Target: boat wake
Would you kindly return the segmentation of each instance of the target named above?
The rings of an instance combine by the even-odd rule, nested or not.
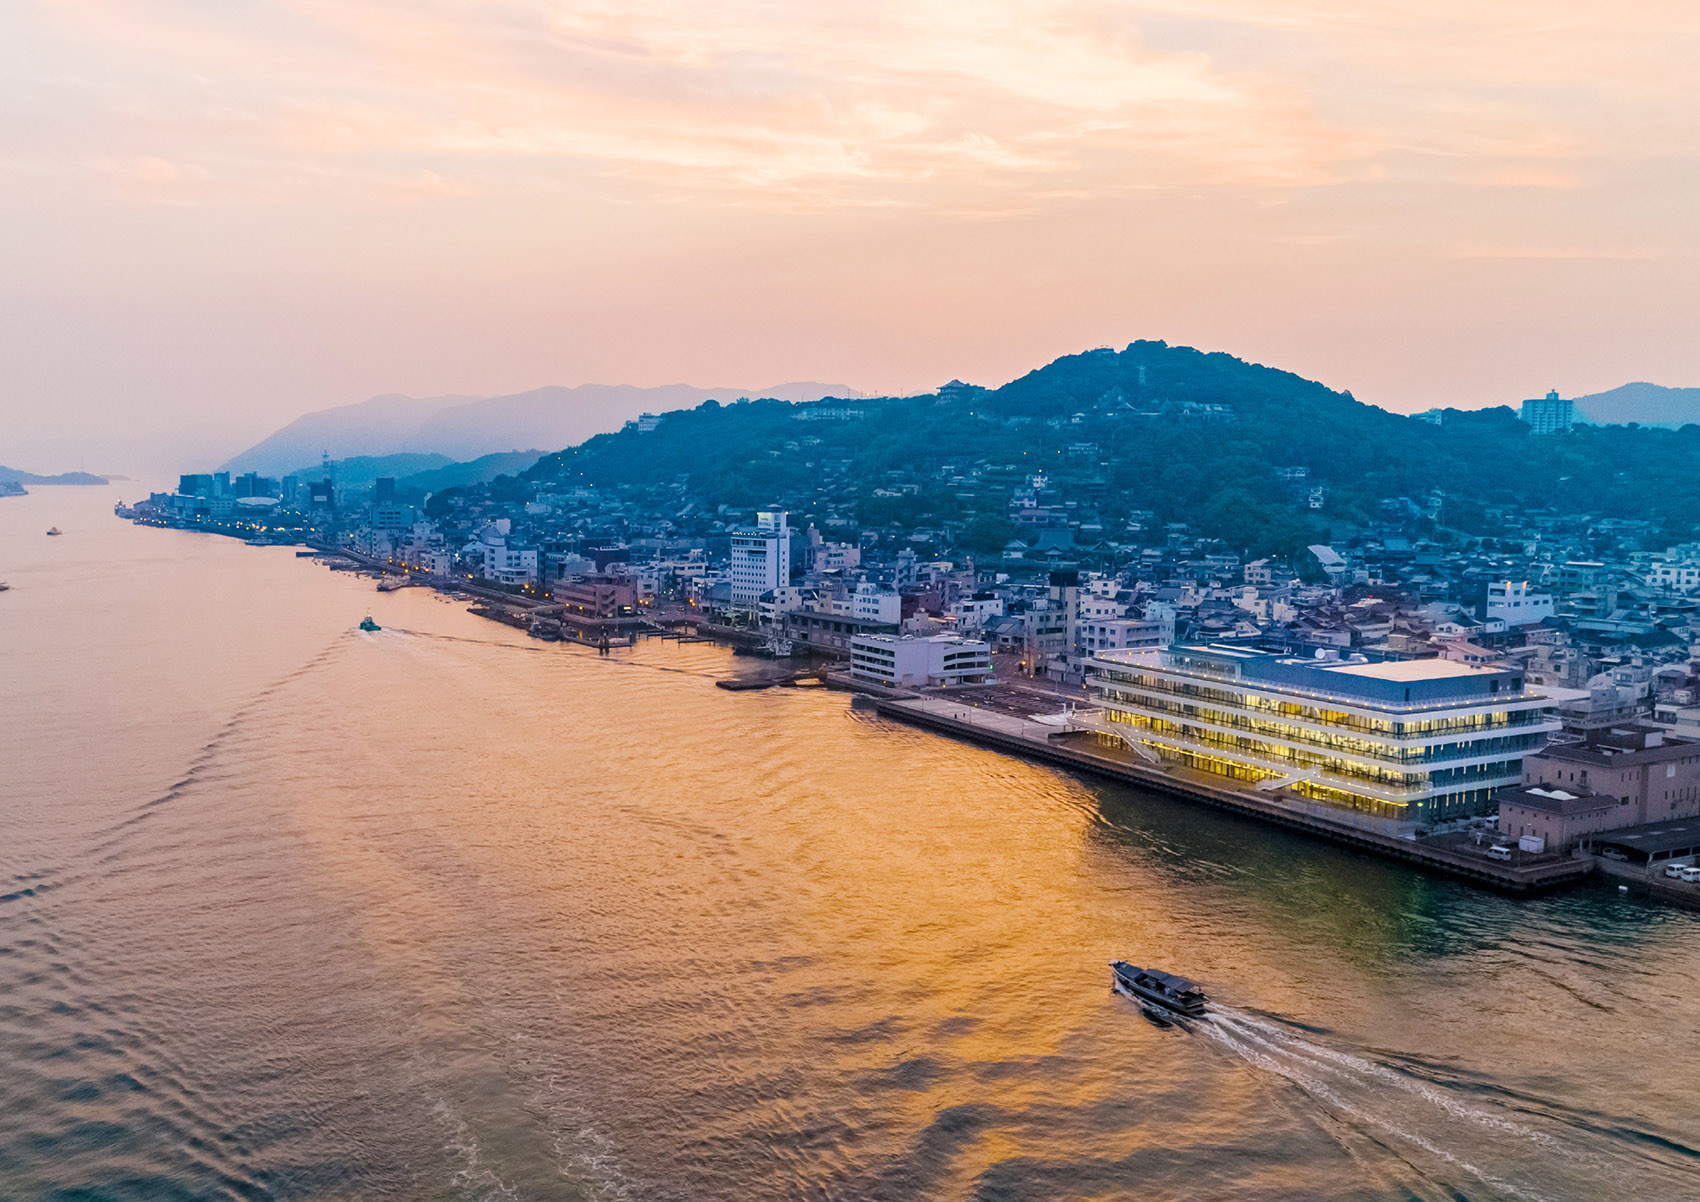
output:
[[[1396,1186],[1418,1197],[1540,1200],[1600,1196],[1688,1197],[1700,1189],[1700,1151],[1633,1126],[1624,1119],[1579,1110],[1492,1084],[1482,1078],[1432,1062],[1338,1046],[1326,1036],[1259,1014],[1219,1007],[1192,1029],[1259,1071],[1277,1077],[1303,1097],[1313,1116],[1383,1188]]]

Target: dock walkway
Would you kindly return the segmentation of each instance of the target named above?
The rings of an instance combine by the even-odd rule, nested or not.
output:
[[[1128,751],[1101,745],[1092,728],[1079,724],[1054,725],[974,706],[971,701],[931,697],[878,699],[874,707],[882,716],[1021,755],[1228,810],[1340,844],[1511,893],[1532,894],[1571,884],[1585,878],[1594,867],[1586,860],[1558,858],[1530,864],[1507,864],[1385,832],[1377,820],[1317,803],[1223,787],[1215,777],[1182,768],[1145,763]]]

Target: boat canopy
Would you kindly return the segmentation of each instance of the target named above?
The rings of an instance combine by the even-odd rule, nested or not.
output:
[[[1178,975],[1152,969],[1140,970],[1142,976],[1150,978],[1175,994],[1203,993],[1203,986],[1195,981]]]

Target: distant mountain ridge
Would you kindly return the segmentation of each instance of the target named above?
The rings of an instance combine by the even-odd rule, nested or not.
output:
[[[1677,428],[1687,424],[1700,423],[1700,387],[1674,388],[1645,382],[1634,382],[1600,393],[1574,398],[1576,418],[1593,425],[1620,425],[1634,422],[1641,425]]]
[[[861,397],[854,389],[812,382],[795,382],[762,389],[696,387],[682,384],[648,388],[623,385],[552,386],[496,397],[380,395],[359,403],[309,413],[228,460],[220,469],[281,475],[318,462],[324,453],[337,460],[408,453],[440,455],[451,461],[470,461],[487,455],[530,447],[557,448],[576,444],[596,434],[612,431],[643,413],[688,408],[710,399],[728,401],[745,396],[809,402],[826,396]]]

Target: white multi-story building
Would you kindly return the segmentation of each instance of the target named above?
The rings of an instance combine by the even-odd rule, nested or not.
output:
[[[791,575],[790,532],[785,511],[760,511],[755,527],[736,531],[731,536],[731,555],[728,576],[731,588],[730,602],[732,610],[748,613],[755,611],[762,595],[789,584]]]
[[[895,591],[883,589],[873,582],[864,581],[859,584],[851,599],[851,616],[866,621],[894,624],[901,622],[902,596]]]
[[[1655,558],[1649,563],[1645,576],[1650,585],[1684,593],[1690,593],[1700,588],[1700,564],[1690,561]]]
[[[511,546],[506,542],[511,529],[510,519],[502,518],[490,523],[480,530],[478,536],[463,549],[462,559],[479,566],[479,574],[484,578],[510,585],[536,584],[538,580],[539,557],[536,549]]]
[[[763,625],[771,625],[778,622],[785,614],[802,609],[805,602],[800,591],[795,587],[787,585],[773,590],[761,598],[758,603],[758,611]]]
[[[538,551],[534,548],[525,548],[504,545],[497,547],[485,547],[483,574],[485,578],[497,580],[507,585],[535,584],[538,579]]]
[[[1006,603],[1001,595],[987,592],[974,594],[957,600],[948,607],[947,613],[956,618],[960,627],[966,630],[979,630],[989,619],[1004,616]]]
[[[1554,601],[1551,594],[1530,592],[1529,582],[1504,581],[1491,583],[1488,588],[1485,617],[1488,622],[1503,621],[1507,627],[1533,624],[1554,616]]]
[[[921,637],[880,634],[861,634],[850,638],[851,675],[856,680],[888,687],[919,686],[950,686],[985,683],[992,679],[990,648],[987,643],[954,635],[937,635]]]
[[[1270,790],[1284,788],[1304,797],[1413,826],[1491,810],[1495,790],[1522,781],[1522,758],[1539,750],[1559,727],[1558,698],[1529,686],[1520,668],[1476,667],[1439,659],[1378,662],[1299,658],[1224,645],[1175,644],[1161,651],[1101,652],[1093,658],[1093,686],[1102,705],[1106,733],[1162,760]]]
[[[1160,647],[1168,641],[1163,622],[1132,618],[1084,620],[1077,624],[1076,634],[1079,652],[1090,654],[1097,651]]]
[[[1076,616],[1078,621],[1104,621],[1125,617],[1127,606],[1112,597],[1083,591],[1077,598]]]

